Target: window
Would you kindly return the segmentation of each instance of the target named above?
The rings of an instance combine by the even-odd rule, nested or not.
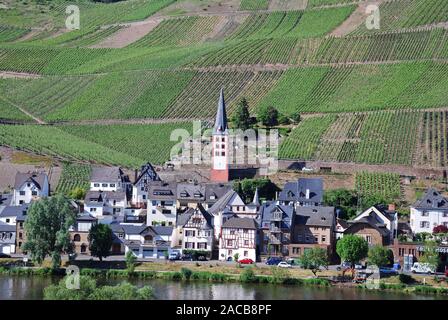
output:
[[[99,187],[100,186],[99,183],[94,183],[94,187]]]
[[[143,186],[139,189],[142,191],[144,191],[144,186]]]
[[[423,217],[429,216],[429,212],[425,211],[422,211],[422,212],[421,216],[425,216]]]
[[[103,182],[102,187],[107,187],[109,185],[105,183],[104,184]]]
[[[73,239],[74,239],[75,242],[80,242],[81,240],[81,238],[79,234],[75,234]]]
[[[430,224],[429,221],[421,221],[420,223],[420,227],[423,228],[429,228]]]
[[[112,184],[111,182],[110,187],[115,187],[115,184]]]
[[[157,205],[157,201],[152,201],[152,205],[155,206]]]
[[[145,200],[146,200],[146,195],[142,195],[142,199]]]
[[[248,251],[244,251],[244,257],[247,257],[248,255]]]
[[[198,243],[197,246],[198,249],[207,249],[207,243]]]
[[[156,210],[154,208],[152,211],[152,214],[156,214]]]
[[[31,184],[29,183],[27,183],[27,187],[31,187]]]
[[[124,233],[119,233],[118,236],[118,238],[123,239],[124,237]]]
[[[243,229],[243,233],[247,234],[248,233],[248,229]]]
[[[21,191],[18,193],[22,196],[26,195],[25,194],[25,191]]]
[[[244,245],[247,246],[249,245],[249,240],[244,240]]]
[[[22,232],[19,232],[19,239],[23,239],[23,236]]]
[[[185,248],[192,249],[196,248],[195,247],[195,243],[193,242],[185,242]]]
[[[221,156],[225,156],[225,152],[223,150],[221,153]]]
[[[9,217],[7,220],[6,218],[6,223],[9,223],[10,221]]]
[[[233,240],[227,240],[227,246],[233,246]]]
[[[186,230],[185,232],[185,236],[188,237],[194,237],[195,235],[195,231],[193,230]]]
[[[443,218],[444,216],[445,218],[448,217],[448,212],[444,212],[443,214]]]
[[[221,140],[223,142],[225,142],[225,137],[222,137]]]
[[[23,222],[20,222],[19,225],[20,228],[23,228]]]
[[[321,236],[321,241],[324,242],[326,242],[326,236],[324,235]]]
[[[19,203],[19,204],[23,204],[24,202],[24,200],[20,200]]]
[[[235,235],[235,230],[230,230],[230,235]]]
[[[32,195],[35,196],[37,196],[37,191],[32,191]]]
[[[318,236],[314,236],[314,242],[317,243],[318,243],[319,239],[318,241]]]
[[[371,236],[366,236],[366,240],[370,245],[371,241]]]
[[[98,208],[90,208],[90,212],[96,212],[96,209]]]

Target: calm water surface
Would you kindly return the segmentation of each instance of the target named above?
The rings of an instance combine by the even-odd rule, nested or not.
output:
[[[235,283],[215,284],[204,282],[193,282],[189,283],[168,281],[164,280],[131,280],[130,282],[138,286],[151,285],[154,289],[156,299],[185,300],[189,299],[198,300],[223,299],[234,300],[262,300],[266,299],[283,300],[321,300],[325,299],[340,300],[390,300],[441,299],[448,300],[447,296],[418,295],[384,292],[379,292],[346,288],[324,288],[274,285],[264,284],[243,284]],[[60,278],[38,277],[10,276],[0,276],[0,300],[11,299],[19,299],[38,300],[43,298],[43,289],[47,286],[58,281]],[[114,284],[120,282],[115,280],[107,281],[106,284]]]

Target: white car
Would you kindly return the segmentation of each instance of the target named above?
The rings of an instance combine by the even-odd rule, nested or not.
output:
[[[303,167],[301,171],[304,172],[312,172],[315,170],[313,168],[307,167]]]
[[[435,267],[427,263],[423,263],[415,262],[411,268],[411,272],[414,273],[426,273],[431,274],[435,273]]]
[[[292,268],[292,265],[284,261],[283,261],[281,262],[280,262],[277,266],[281,268]]]

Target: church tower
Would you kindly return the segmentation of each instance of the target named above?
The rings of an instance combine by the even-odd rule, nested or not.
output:
[[[227,120],[226,109],[223,89],[221,89],[215,123],[212,136],[212,166],[210,180],[214,182],[229,182],[229,162],[228,164],[229,155],[228,142],[229,144],[228,129],[228,125]]]

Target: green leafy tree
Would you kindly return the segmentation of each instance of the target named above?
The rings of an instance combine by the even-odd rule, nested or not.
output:
[[[390,259],[391,250],[387,248],[380,245],[375,245],[369,249],[368,256],[368,260],[369,264],[375,265],[379,267],[382,267],[387,265],[391,262]]]
[[[120,284],[115,286],[107,286],[97,287],[96,280],[87,276],[80,276],[80,285],[79,289],[68,289],[66,285],[66,278],[62,279],[57,285],[52,285],[44,289],[44,299],[47,300],[147,300],[153,298],[153,291],[151,287],[146,286],[140,289],[126,282]]]
[[[234,181],[233,188],[238,194],[242,197],[243,201],[250,202],[252,201],[256,190],[258,187],[260,197],[271,199],[275,197],[275,192],[280,190],[271,180],[266,178],[258,179],[249,179],[245,178],[245,179],[238,181]]]
[[[105,257],[109,256],[111,247],[113,242],[113,233],[109,225],[103,224],[96,224],[91,227],[88,238],[89,242],[89,250],[91,251],[91,255],[99,258],[100,262]]]
[[[293,122],[297,124],[298,123],[301,121],[301,117],[300,113],[297,112],[291,115],[291,120],[292,118]]]
[[[299,262],[302,267],[306,269],[310,269],[314,275],[315,277],[317,274],[317,272],[319,272],[321,267],[327,267],[329,263],[327,252],[325,249],[321,248],[311,248],[310,250],[306,250],[300,258],[299,257]]]
[[[133,250],[129,250],[126,254],[125,259],[126,257],[126,267],[129,273],[133,273],[135,270],[137,259],[137,258],[133,252],[131,251]]]
[[[51,256],[52,260],[52,267],[57,268],[60,266],[62,253],[71,253],[73,249],[69,235],[69,229],[74,223],[76,218],[76,214],[70,204],[69,200],[61,195],[48,198],[44,198],[35,202],[29,207],[27,219],[25,223],[25,228],[27,239],[22,250],[29,252],[33,260],[40,265],[47,256]]]
[[[239,253],[235,253],[233,257],[234,261],[237,262],[239,261]]]
[[[324,196],[324,201],[325,205],[335,207],[339,212],[339,218],[345,219],[349,219],[353,218],[356,214],[356,209],[358,200],[357,196],[355,192],[351,190],[341,189],[331,190],[325,191]]]
[[[437,243],[434,241],[426,241],[424,245],[424,249],[423,254],[419,259],[420,262],[429,264],[435,268],[437,268],[440,262],[439,254],[436,249],[437,249]]]
[[[69,196],[70,198],[78,200],[81,200],[85,198],[86,192],[83,188],[77,187],[70,191]]]
[[[358,236],[352,235],[346,235],[341,239],[337,241],[336,247],[336,251],[342,260],[342,261],[346,261],[351,263],[352,267],[354,267],[354,264],[367,257],[368,253],[368,244],[366,240]]]
[[[257,117],[260,122],[264,125],[268,127],[270,127],[278,125],[278,120],[279,114],[277,110],[277,109],[272,106],[268,106],[260,109]]]
[[[235,127],[244,131],[250,128],[252,123],[249,111],[247,100],[243,97],[240,102],[238,104],[234,112],[233,112],[231,120]]]

